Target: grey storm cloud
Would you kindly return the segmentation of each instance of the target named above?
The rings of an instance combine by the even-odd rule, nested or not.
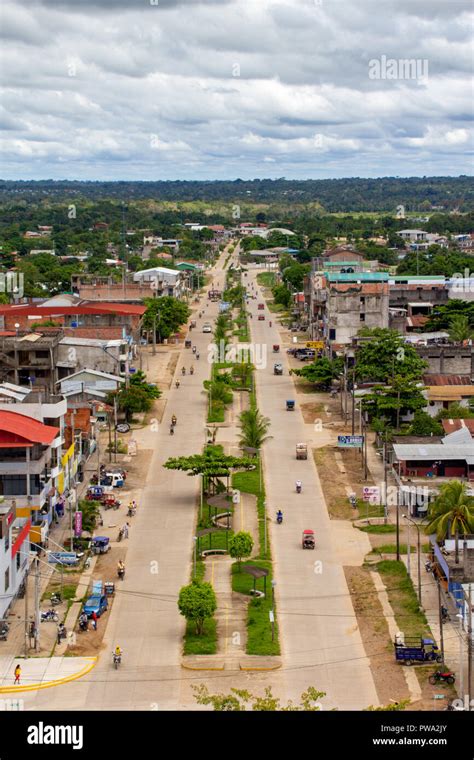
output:
[[[470,2],[428,2],[421,0],[157,0],[31,0],[4,0],[2,8],[2,139],[4,177],[73,177],[99,179],[210,178],[272,176],[302,177],[466,173],[466,157],[472,150],[472,7]]]

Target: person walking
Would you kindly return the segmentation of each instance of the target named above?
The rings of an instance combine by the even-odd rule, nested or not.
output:
[[[124,539],[129,537],[129,530],[130,526],[129,522],[126,522],[122,529]]]
[[[21,668],[19,664],[17,664],[14,671],[15,680],[14,681],[14,685],[18,684],[19,686],[20,684]]]
[[[91,615],[93,628],[96,632],[97,628],[97,615],[95,611],[93,611],[92,616]]]

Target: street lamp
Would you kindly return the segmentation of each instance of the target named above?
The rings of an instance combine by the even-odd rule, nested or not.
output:
[[[417,542],[418,564],[418,592],[419,606],[422,607],[421,586],[421,544],[420,529],[418,524],[413,520],[406,515],[402,515],[404,519],[411,523],[416,527],[417,531]]]
[[[273,578],[271,582],[272,591],[271,604],[271,608],[272,616],[271,614],[272,630],[272,643],[274,640],[274,631],[275,627],[274,614],[274,591],[276,586],[276,582]]]
[[[196,572],[197,554],[197,543],[198,539],[197,536],[195,536],[193,537],[194,543],[194,567],[193,578],[197,577],[196,576]]]

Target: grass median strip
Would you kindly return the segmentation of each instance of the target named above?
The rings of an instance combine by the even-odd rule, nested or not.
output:
[[[249,600],[247,623],[247,642],[246,653],[250,655],[273,656],[280,654],[280,649],[278,635],[278,627],[275,614],[274,641],[272,641],[272,626],[269,615],[272,608],[272,562],[259,560],[251,560],[244,563],[245,565],[269,570],[266,579],[266,597],[253,598]],[[254,579],[250,574],[243,572],[236,561],[232,566],[232,591],[251,597],[251,592],[254,586]],[[263,579],[259,578],[256,585],[259,591],[263,590]],[[277,609],[273,606],[275,613]]]

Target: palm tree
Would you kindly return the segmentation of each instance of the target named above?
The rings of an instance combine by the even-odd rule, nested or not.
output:
[[[426,534],[436,533],[438,539],[442,540],[450,536],[456,536],[474,533],[474,497],[468,495],[466,483],[457,480],[453,480],[441,486],[439,494],[430,505],[428,514],[429,522],[425,529]]]
[[[473,336],[473,331],[469,323],[469,319],[467,315],[458,314],[453,316],[450,320],[448,332],[449,332],[449,339],[456,343],[462,343]]]
[[[270,438],[267,434],[270,426],[270,422],[269,418],[263,416],[257,408],[252,408],[241,413],[239,417],[241,432],[239,439],[240,447],[248,447],[260,449],[264,442]]]

